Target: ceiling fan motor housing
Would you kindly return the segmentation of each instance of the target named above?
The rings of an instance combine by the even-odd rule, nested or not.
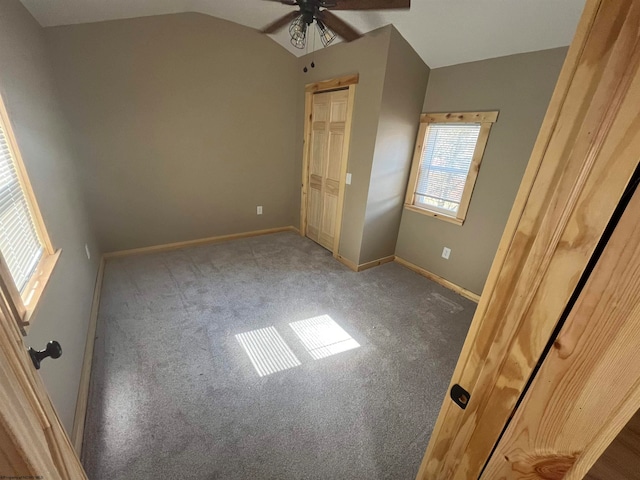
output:
[[[312,0],[299,0],[298,4],[300,8],[301,15],[304,21],[307,25],[311,25],[313,22],[316,14],[319,9],[318,7],[318,3]]]

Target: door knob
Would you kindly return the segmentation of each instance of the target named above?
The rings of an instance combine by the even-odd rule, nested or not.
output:
[[[42,360],[48,357],[55,359],[59,358],[62,354],[62,349],[60,345],[57,341],[51,341],[47,343],[45,350],[40,351],[34,350],[31,346],[28,350],[28,352],[36,369],[40,369],[40,364]]]

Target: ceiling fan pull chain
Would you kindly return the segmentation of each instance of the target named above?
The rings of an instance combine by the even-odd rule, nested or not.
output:
[[[313,33],[312,32],[313,40],[313,46],[312,53],[314,56],[315,52],[315,43],[316,33],[314,29],[310,29]],[[312,59],[310,66],[312,67],[310,68],[315,68],[315,64],[313,60]]]
[[[306,54],[304,55],[308,56],[309,44],[308,40],[305,45],[306,49]],[[305,64],[303,71],[305,73],[309,72],[308,71],[308,69],[306,65]]]

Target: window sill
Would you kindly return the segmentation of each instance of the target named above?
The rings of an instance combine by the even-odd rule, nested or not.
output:
[[[432,217],[437,218],[441,220],[461,226],[464,224],[464,220],[431,211],[424,208],[418,207],[414,205],[406,204],[403,206],[407,210],[425,215]]]
[[[23,327],[29,326],[32,318],[37,309],[40,300],[61,254],[61,248],[52,254],[43,256],[38,265],[34,273],[22,294],[22,298],[26,312],[21,322]]]

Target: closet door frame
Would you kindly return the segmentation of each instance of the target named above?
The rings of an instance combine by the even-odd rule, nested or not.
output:
[[[348,89],[347,117],[345,127],[345,134],[343,142],[342,160],[339,185],[338,202],[336,216],[336,227],[332,252],[334,257],[338,257],[346,183],[346,178],[348,159],[355,93],[355,88],[359,80],[359,74],[353,74],[318,82],[307,84],[305,88],[305,105],[304,120],[303,159],[300,218],[300,236],[307,236],[307,215],[309,192],[309,168],[312,126],[313,94],[341,89]]]

